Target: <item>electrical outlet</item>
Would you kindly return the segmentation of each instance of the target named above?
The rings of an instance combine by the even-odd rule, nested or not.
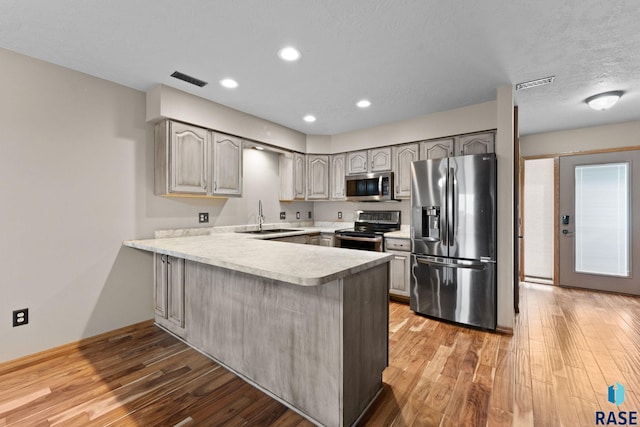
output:
[[[286,212],[280,212],[280,220],[285,220],[286,218]]]
[[[203,213],[199,213],[199,223],[208,223],[209,221],[209,214],[205,212]]]
[[[338,211],[338,215],[337,213],[338,219],[342,219],[342,212],[340,211]]]
[[[296,219],[300,220],[299,219],[301,218],[300,213],[301,212],[296,212]]]
[[[308,219],[312,219],[312,212],[310,211],[308,211]]]
[[[28,308],[24,308],[26,309],[14,310],[13,313],[13,327],[20,326],[28,324]]]

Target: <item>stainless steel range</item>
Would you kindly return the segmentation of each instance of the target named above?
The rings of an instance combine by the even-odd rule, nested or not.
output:
[[[337,230],[335,233],[336,247],[384,252],[384,233],[388,232],[400,230],[400,211],[375,211],[355,211],[355,222],[353,228]]]

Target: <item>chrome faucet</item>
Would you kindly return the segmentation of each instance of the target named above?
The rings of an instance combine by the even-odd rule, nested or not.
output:
[[[262,231],[264,220],[263,209],[261,200],[259,200],[259,206],[258,219],[259,231]]]

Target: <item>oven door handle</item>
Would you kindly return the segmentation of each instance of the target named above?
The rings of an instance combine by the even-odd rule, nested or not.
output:
[[[372,242],[377,243],[382,241],[382,237],[359,237],[349,236],[337,235],[335,236],[337,239],[346,240],[356,241],[363,242]]]

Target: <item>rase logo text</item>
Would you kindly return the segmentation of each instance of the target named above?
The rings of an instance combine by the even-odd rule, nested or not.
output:
[[[596,425],[638,425],[638,411],[596,411],[595,416]],[[617,382],[616,384],[608,387],[608,401],[616,406],[620,406],[625,400],[625,389],[623,385]]]

